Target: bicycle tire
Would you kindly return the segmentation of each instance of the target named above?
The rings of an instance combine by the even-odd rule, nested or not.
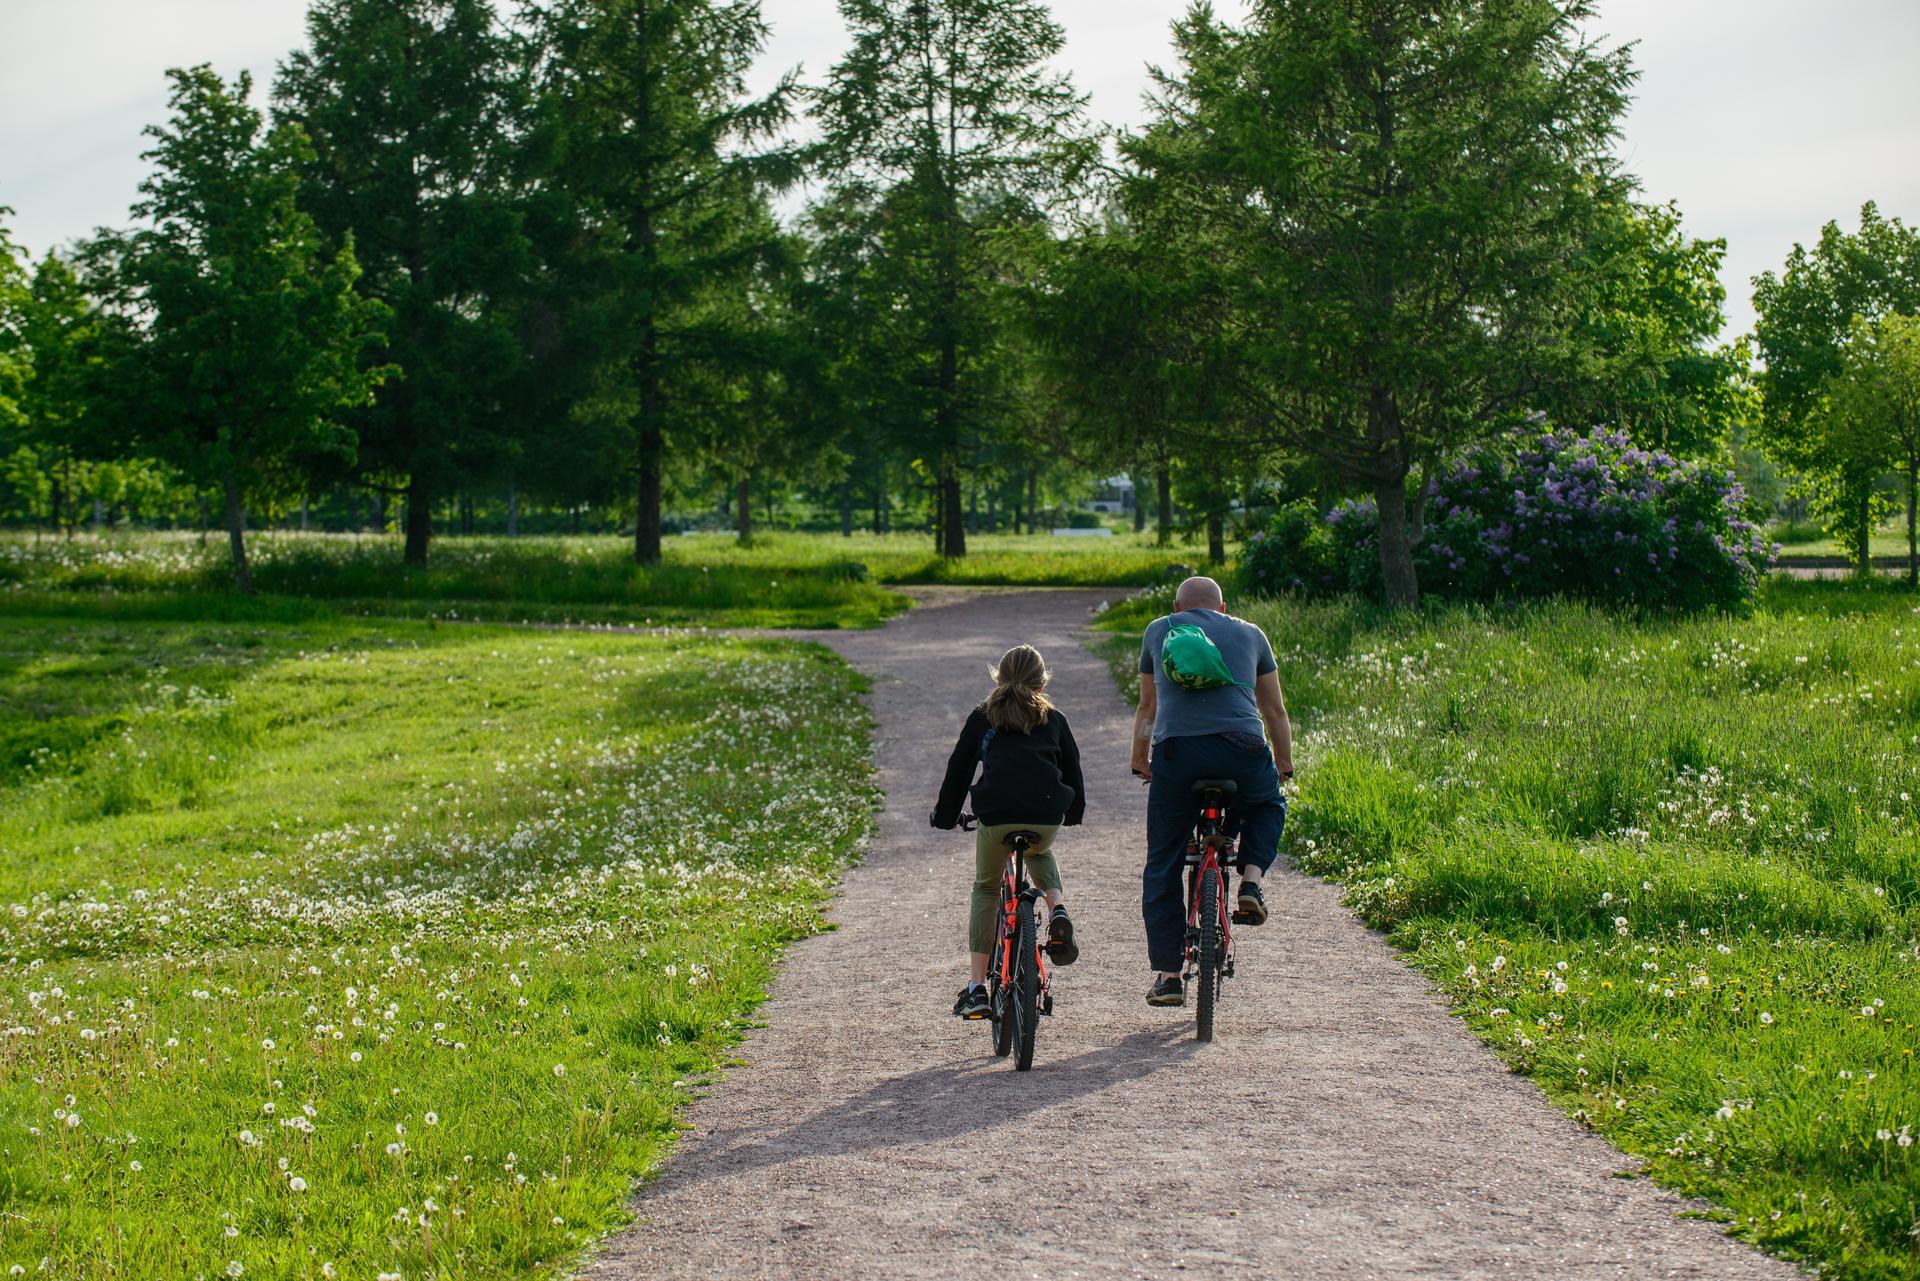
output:
[[[1198,950],[1196,982],[1196,1039],[1204,1043],[1213,1041],[1216,996],[1218,991],[1218,971],[1221,965],[1220,912],[1220,877],[1217,867],[1207,866],[1201,873],[1199,889],[1198,924]]]
[[[1004,954],[1005,935],[1001,933],[996,939],[994,961],[990,976],[989,1005],[994,1054],[998,1057],[1006,1057],[1011,1053],[1013,1045],[1013,1016],[1011,996],[1012,988],[1000,970],[999,960]],[[1000,928],[1004,932],[1004,898],[1001,917],[1003,923]]]
[[[1027,901],[1018,906],[1019,922],[1013,1003],[1017,1009],[1014,1031],[1017,1045],[1016,1069],[1020,1071],[1030,1070],[1033,1061],[1038,1023],[1039,986],[1036,915],[1033,902]]]

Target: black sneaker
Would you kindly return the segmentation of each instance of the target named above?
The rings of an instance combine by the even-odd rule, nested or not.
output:
[[[1073,923],[1063,903],[1052,911],[1049,927],[1049,936],[1046,947],[1048,957],[1054,965],[1063,966],[1074,964],[1079,955]]]
[[[1263,925],[1269,917],[1259,882],[1243,879],[1240,884],[1236,904],[1231,916],[1232,922],[1251,926]]]
[[[1157,978],[1146,997],[1147,1003],[1152,1006],[1183,1006],[1185,1003],[1183,979],[1178,975]]]
[[[963,1019],[976,1020],[988,1017],[990,1010],[988,990],[984,984],[970,984],[962,989],[953,1009],[954,1015]]]

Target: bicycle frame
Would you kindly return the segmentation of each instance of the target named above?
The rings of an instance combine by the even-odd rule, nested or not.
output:
[[[1043,897],[1042,892],[1027,880],[1025,868],[1026,841],[1015,842],[1012,856],[1003,875],[999,925],[990,977],[1005,983],[1015,973],[1014,952],[1017,945],[1019,904],[1033,902]],[[1039,977],[1042,1007],[1051,1009],[1050,968],[1044,955],[1044,943],[1036,930],[1035,952],[1032,961]],[[991,1017],[999,1018],[997,1010]]]
[[[1200,903],[1197,888],[1207,869],[1212,867],[1219,876],[1223,891],[1219,896],[1218,907],[1224,973],[1231,975],[1232,941],[1230,900],[1224,889],[1227,883],[1226,870],[1219,861],[1219,850],[1224,845],[1231,847],[1222,830],[1225,818],[1225,807],[1218,805],[1204,805],[1195,833],[1200,839],[1202,853],[1198,862],[1190,862],[1191,871],[1188,883],[1188,918],[1187,961],[1193,963],[1199,922]]]

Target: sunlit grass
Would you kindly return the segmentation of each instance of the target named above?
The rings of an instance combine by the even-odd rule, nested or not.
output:
[[[1299,866],[1346,882],[1354,907],[1409,950],[1485,1039],[1583,1121],[1647,1161],[1652,1178],[1719,1203],[1736,1234],[1854,1281],[1920,1276],[1920,671],[1920,599],[1891,585],[1774,581],[1750,619],[1641,620],[1570,604],[1492,611],[1454,607],[1398,618],[1354,602],[1259,601],[1238,606],[1273,637],[1298,735],[1298,794],[1287,845]],[[1129,686],[1139,626],[1166,602],[1157,597],[1112,611],[1117,678]]]
[[[543,1274],[620,1219],[627,1191],[672,1142],[677,1108],[727,1053],[760,996],[779,946],[818,927],[817,905],[871,822],[865,722],[851,671],[815,646],[699,637],[622,637],[317,620],[192,624],[12,618],[0,622],[0,1268],[58,1277],[468,1277]]]
[[[925,533],[832,535],[767,532],[743,548],[731,535],[697,534],[668,538],[661,566],[635,566],[629,541],[613,537],[445,538],[435,542],[426,568],[405,566],[400,539],[389,536],[264,532],[252,538],[255,586],[268,601],[325,602],[333,612],[383,616],[743,627],[860,627],[877,625],[909,603],[883,584],[1150,585],[1204,562],[1205,544],[1156,547],[1151,534],[1126,533],[1106,538],[1008,535],[975,535],[964,558],[940,558]],[[262,606],[234,597],[225,543],[184,533],[112,533],[69,540],[0,535],[0,605],[17,609],[49,593],[58,612],[76,595],[123,598],[109,607],[119,615],[195,618],[195,601],[245,617]]]

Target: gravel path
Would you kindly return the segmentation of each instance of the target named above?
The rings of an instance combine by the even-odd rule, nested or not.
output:
[[[890,801],[869,859],[850,874],[833,915],[840,928],[794,947],[743,1058],[690,1112],[691,1128],[661,1176],[639,1194],[636,1225],[609,1241],[585,1271],[593,1278],[961,1279],[1279,1276],[1285,1278],[1790,1278],[1797,1272],[1677,1213],[1688,1204],[1642,1181],[1612,1177],[1628,1159],[1554,1110],[1525,1079],[1507,1073],[1384,942],[1341,907],[1339,889],[1278,869],[1269,881],[1270,923],[1246,935],[1212,1046],[1193,1042],[1190,1011],[1150,1009],[1137,897],[1145,796],[1126,771],[1130,715],[1101,663],[1077,642],[1099,593],[1033,591],[977,597],[937,596],[882,630],[820,636],[874,679],[875,759]],[[1090,796],[1087,826],[1065,830],[1058,851],[1084,949],[1079,964],[1059,972],[1057,1017],[1042,1023],[1034,1071],[1021,1075],[990,1055],[985,1024],[959,1024],[947,1012],[963,974],[971,838],[928,829],[925,816],[964,712],[986,692],[986,664],[1021,639],[1041,646],[1084,752]]]

